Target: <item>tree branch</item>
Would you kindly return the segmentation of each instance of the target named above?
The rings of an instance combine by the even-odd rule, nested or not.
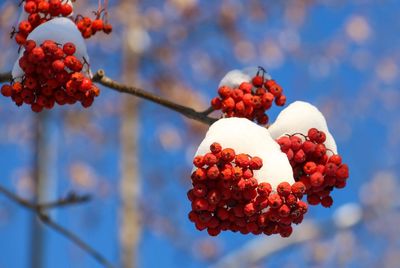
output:
[[[210,125],[219,119],[217,118],[209,117],[209,114],[215,110],[211,107],[201,112],[194,110],[195,109],[174,102],[163,98],[152,93],[146,91],[140,88],[133,86],[126,85],[118,82],[106,76],[104,70],[98,70],[94,75],[92,80],[104,86],[119,92],[130,94],[150,101],[170,109],[179,113],[188,118]],[[0,83],[10,81],[12,78],[10,71],[9,73],[0,73]]]
[[[0,73],[0,83],[7,82],[7,81],[11,81],[12,77],[11,72],[6,72],[8,73]]]
[[[101,84],[111,89],[121,92],[130,94],[150,101],[175,111],[191,119],[210,125],[219,119],[213,118],[208,116],[213,110],[209,108],[203,112],[199,112],[189,107],[184,106],[163,98],[155,95],[142,89],[132,86],[122,84],[106,76],[104,70],[98,70],[95,74],[92,80]]]
[[[42,222],[46,225],[62,235],[74,243],[91,256],[98,262],[105,267],[109,268],[113,268],[114,266],[98,252],[93,248],[82,240],[75,234],[53,221],[43,210],[45,209],[58,207],[86,202],[90,200],[89,195],[79,196],[75,194],[70,194],[66,197],[52,202],[40,204],[34,204],[27,200],[16,195],[2,186],[0,186],[0,192],[5,196],[13,201],[35,213]]]

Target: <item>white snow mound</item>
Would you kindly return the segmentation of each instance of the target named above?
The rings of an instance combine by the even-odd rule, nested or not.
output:
[[[68,42],[74,43],[76,47],[76,53],[73,55],[82,61],[84,57],[89,64],[89,59],[85,42],[80,32],[75,25],[70,19],[61,17],[63,18],[55,18],[39,26],[33,31],[28,35],[27,40],[34,40],[38,45],[42,43],[46,40],[52,40],[60,44],[64,44]],[[23,74],[23,72],[19,65],[19,60],[22,56],[25,49],[23,47],[20,52],[19,56],[13,67],[12,74],[13,78],[20,78]],[[83,72],[85,73],[90,72],[85,64]]]
[[[203,155],[210,152],[210,145],[215,142],[221,143],[222,148],[231,148],[235,150],[236,154],[243,153],[247,154],[253,157],[258,155],[263,161],[263,167],[259,170],[254,172],[254,177],[260,182],[269,182],[274,190],[280,182],[286,181],[291,184],[294,183],[292,168],[286,155],[280,151],[280,147],[271,136],[267,129],[256,124],[244,118],[225,118],[217,121],[210,127],[204,139],[199,146],[195,156],[199,155]]]
[[[296,101],[281,111],[276,120],[268,129],[272,137],[272,138],[276,139],[286,134],[303,133],[301,134],[307,135],[309,128],[316,128],[321,131],[325,132],[326,136],[325,146],[336,154],[337,154],[337,147],[335,141],[333,137],[329,131],[325,118],[321,112],[314,106],[309,103],[301,101]],[[328,150],[327,154],[331,154]]]
[[[246,82],[251,82],[252,78],[257,74],[258,68],[259,67],[248,67],[241,70],[236,69],[228,72],[222,79],[220,82],[218,87],[225,86],[227,86],[231,88],[237,88],[241,83]],[[273,78],[267,73],[264,73],[264,77],[269,80]]]

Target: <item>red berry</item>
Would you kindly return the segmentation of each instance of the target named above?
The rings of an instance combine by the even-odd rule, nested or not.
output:
[[[313,162],[308,162],[304,165],[303,169],[306,174],[310,175],[314,173],[317,169],[317,165]]]
[[[192,209],[196,211],[202,211],[207,210],[209,205],[206,199],[202,198],[196,198],[192,203]]]
[[[307,202],[311,205],[318,205],[320,203],[320,199],[318,195],[312,194],[313,195],[308,195],[307,198]]]
[[[284,106],[286,102],[286,96],[282,94],[283,95],[281,95],[278,97],[276,97],[275,102],[276,105],[279,106]]]
[[[60,8],[60,12],[62,16],[66,17],[70,15],[71,14],[73,10],[71,5],[66,3],[67,4],[62,4]]]
[[[18,28],[20,32],[27,34],[29,34],[32,30],[32,25],[27,21],[21,21]]]
[[[340,165],[342,163],[342,159],[341,159],[340,155],[333,155],[329,158],[328,162],[335,163],[333,164]]]
[[[104,24],[103,29],[104,33],[109,34],[112,32],[112,25],[110,24]]]
[[[343,165],[340,165],[338,169],[336,171],[336,177],[340,180],[344,180],[348,178],[349,176],[349,170],[347,165],[345,164],[341,164]]]
[[[200,168],[204,166],[204,163],[203,156],[199,156],[201,155],[197,156],[196,156],[193,161],[193,163],[196,167]]]
[[[54,62],[53,60],[52,67],[53,68],[55,72],[62,72],[60,71],[64,70],[64,68],[65,66],[63,61],[61,60],[55,60]]]
[[[218,110],[221,109],[222,105],[222,102],[220,98],[216,97],[212,99],[211,102],[211,106],[212,106],[214,110]]]
[[[245,93],[250,93],[252,90],[253,86],[252,84],[247,82],[244,82],[240,84],[239,89],[243,91]]]
[[[299,198],[301,198],[306,191],[306,187],[303,182],[298,181],[300,182],[295,182],[292,186],[292,190],[293,194]]]
[[[17,43],[17,44],[22,45],[24,45],[26,41],[26,37],[27,37],[26,35],[22,33],[18,33],[17,35],[16,33],[15,39]]]
[[[36,12],[37,8],[37,4],[33,1],[29,1],[29,2],[27,1],[24,6],[24,10],[28,13],[31,14]]]
[[[226,162],[230,162],[234,160],[235,156],[235,152],[234,150],[230,148],[226,148],[221,151],[221,159]]]
[[[281,182],[277,187],[277,191],[280,196],[284,197],[288,196],[291,192],[291,185],[287,182]]]
[[[333,200],[331,196],[326,196],[322,198],[321,201],[321,205],[324,207],[328,208],[332,206],[333,202]]]
[[[252,157],[250,161],[249,167],[253,170],[257,170],[261,169],[261,168],[263,165],[262,159],[258,157]]]
[[[230,111],[234,109],[235,107],[235,102],[233,98],[229,97],[225,99],[222,102],[222,109],[225,111]]]
[[[310,177],[310,182],[313,187],[317,187],[322,185],[324,181],[324,179],[323,175],[319,172],[314,172]]]
[[[282,200],[278,194],[270,194],[268,198],[269,204],[271,207],[272,208],[279,208],[282,204]]]
[[[262,86],[264,82],[264,78],[261,76],[255,76],[254,78],[253,76],[252,83],[255,87],[260,87]]]
[[[269,183],[263,182],[259,184],[257,190],[259,195],[262,196],[267,196],[271,193],[272,189],[271,185]]]
[[[208,228],[207,231],[210,236],[217,236],[221,231],[221,229],[219,228]]]
[[[101,19],[97,19],[93,21],[91,26],[94,31],[99,31],[103,30],[103,21]]]
[[[279,208],[278,212],[281,217],[285,217],[289,216],[290,212],[290,208],[285,204],[284,204]]]
[[[69,42],[67,44],[66,42],[63,46],[63,50],[66,55],[72,55],[76,52],[76,48],[74,44]]]

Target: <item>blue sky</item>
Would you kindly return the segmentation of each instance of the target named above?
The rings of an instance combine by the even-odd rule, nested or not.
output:
[[[312,102],[323,111],[343,157],[350,167],[351,175],[348,186],[333,193],[335,202],[331,210],[313,206],[306,217],[320,222],[330,218],[334,210],[345,203],[360,202],[359,190],[380,171],[390,172],[396,179],[400,166],[397,158],[400,142],[397,136],[399,117],[398,57],[400,57],[398,28],[400,3],[393,1],[374,1],[362,0],[336,4],[332,1],[320,1],[304,8],[299,4],[275,4],[273,0],[262,4],[268,14],[256,19],[249,15],[248,1],[228,1],[224,4],[236,11],[236,37],[231,39],[218,23],[218,14],[223,4],[216,4],[212,1],[198,1],[199,14],[184,24],[164,1],[148,1],[140,7],[143,12],[153,9],[158,10],[165,16],[164,28],[147,31],[150,43],[143,52],[138,71],[139,83],[150,90],[169,98],[176,98],[167,89],[156,90],[156,79],[168,74],[178,80],[179,88],[185,88],[193,95],[199,94],[204,101],[197,105],[204,108],[215,94],[219,79],[229,70],[262,64],[283,87],[289,101],[302,100]],[[190,158],[207,129],[189,123],[178,114],[142,100],[138,107],[140,118],[138,158],[140,163],[141,197],[139,204],[145,214],[138,254],[138,267],[204,267],[255,238],[226,232],[215,238],[209,238],[205,232],[198,232],[186,218],[191,205],[186,199],[186,192],[190,186]],[[95,199],[87,204],[58,210],[51,214],[56,221],[74,231],[111,261],[117,264],[119,255],[118,232],[120,145],[118,130],[123,122],[119,119],[118,110],[122,95],[104,88],[101,95],[88,111],[78,107],[58,107],[48,113],[47,132],[51,154],[48,170],[50,183],[48,188],[49,198],[65,195],[69,190],[93,193]],[[32,132],[33,116],[29,108],[17,108],[8,99],[0,98],[0,115],[2,127],[0,135],[1,184],[23,195],[32,164]],[[2,238],[1,246],[0,267],[29,267],[30,258],[32,213],[0,196],[0,234]],[[89,256],[59,234],[45,228],[45,267],[101,267]],[[88,42],[93,69],[104,68],[110,77],[119,79],[123,58],[120,52],[122,27],[111,12],[111,20],[117,22],[112,46],[101,43],[103,39]],[[312,245],[303,244],[284,251],[261,263],[260,267],[284,264],[289,267],[307,267]],[[161,62],[153,53],[166,43],[174,60]],[[94,176],[93,181],[73,179],[73,171],[80,168]],[[371,235],[368,229],[362,228],[354,233],[361,242]],[[183,31],[186,37],[173,42],[170,35],[178,30]],[[346,265],[350,267],[356,265],[360,256],[355,255]],[[280,109],[275,107],[269,113],[273,119]],[[7,71],[12,64],[4,63],[1,70]],[[172,141],[163,141],[162,137],[166,132]],[[328,267],[334,267],[335,261],[324,263]],[[373,251],[376,247],[372,244],[367,250]]]

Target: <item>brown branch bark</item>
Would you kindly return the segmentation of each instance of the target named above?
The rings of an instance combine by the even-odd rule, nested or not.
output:
[[[7,81],[11,81],[12,78],[11,73],[12,72],[8,72],[6,73],[0,73],[0,83],[7,82]]]
[[[92,80],[101,84],[106,87],[120,92],[129,94],[145,99],[170,109],[179,113],[191,119],[210,125],[219,119],[213,118],[208,116],[213,110],[210,108],[202,112],[196,111],[189,107],[179,104],[156,95],[139,88],[132,86],[126,85],[118,82],[106,76],[104,70],[98,70],[95,74]]]
[[[109,261],[93,248],[82,240],[75,234],[60,225],[52,220],[47,214],[42,211],[46,208],[54,208],[68,205],[77,204],[89,201],[90,199],[87,195],[83,196],[78,196],[75,194],[70,194],[65,198],[52,202],[41,204],[36,204],[29,201],[16,195],[2,186],[0,186],[0,191],[3,195],[20,205],[34,212],[43,223],[68,239],[74,243],[91,256],[98,262],[104,266],[104,267],[111,268],[115,267]]]

